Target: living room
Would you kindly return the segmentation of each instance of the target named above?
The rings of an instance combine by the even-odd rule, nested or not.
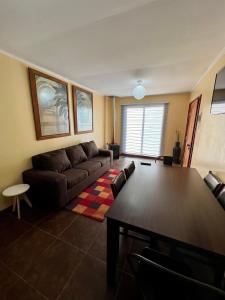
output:
[[[223,296],[224,276],[217,277],[224,271],[225,253],[225,241],[219,228],[223,228],[223,207],[217,200],[223,192],[225,179],[225,143],[224,134],[225,124],[224,111],[213,113],[213,101],[220,78],[224,82],[223,72],[225,65],[224,31],[219,29],[225,26],[224,16],[225,6],[224,1],[189,1],[124,1],[118,2],[97,0],[92,3],[77,0],[64,3],[48,1],[35,3],[27,2],[3,1],[0,5],[0,126],[1,130],[0,173],[0,292],[3,299],[140,299],[158,299],[156,295],[146,296],[146,286],[140,286],[140,269],[136,274],[132,269],[132,254],[141,254],[144,247],[173,259],[177,256],[192,269],[189,289],[194,290],[191,280],[198,279],[200,291],[207,284],[207,296],[211,295],[211,288]],[[210,253],[219,260],[203,267],[182,253],[197,249],[204,258]],[[170,226],[170,219],[183,210],[176,200],[190,199],[190,214],[184,211],[182,224],[177,220]],[[53,168],[49,168],[49,153],[57,149],[66,155],[66,163],[56,154]],[[120,173],[126,179],[114,197],[110,184],[115,184]],[[27,190],[12,194],[4,192],[13,185],[27,185]],[[190,143],[188,137],[193,102],[197,103]],[[205,183],[210,175],[219,182],[216,190],[211,191]],[[55,98],[58,104],[48,109],[47,102],[52,91],[59,94]],[[170,203],[156,205],[154,201],[159,198],[177,203],[172,213]],[[88,112],[78,107],[84,96],[89,102]],[[144,274],[148,285],[160,283],[148,276],[147,268]],[[150,198],[143,197],[143,204],[136,207],[143,189]],[[206,233],[199,230],[211,220],[211,226]],[[159,210],[166,224],[157,223]],[[73,161],[75,152],[84,167]],[[67,177],[64,173],[71,169],[79,170]],[[84,126],[80,121],[84,115],[89,118]],[[44,172],[53,172],[57,175],[47,178]],[[60,121],[55,123],[56,112],[60,114]],[[134,168],[129,175],[129,168],[134,160]],[[177,286],[179,280],[175,278],[171,285]],[[186,150],[188,154],[187,164],[184,163]],[[102,195],[102,205],[96,205]],[[114,229],[119,221],[119,232]],[[216,271],[211,266],[220,264]],[[116,158],[116,151],[120,151],[120,157]],[[113,256],[119,251],[118,260]],[[163,265],[164,257],[158,263]],[[179,227],[179,232],[171,231]],[[178,193],[185,194],[179,198]],[[206,203],[203,208],[203,197]],[[113,247],[118,244],[119,250]]]

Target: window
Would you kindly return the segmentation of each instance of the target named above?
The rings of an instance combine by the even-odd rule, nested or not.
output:
[[[122,153],[142,155],[153,156],[157,156],[162,155],[163,151],[163,143],[167,112],[168,104],[151,104],[149,105],[126,105],[122,106],[122,122],[121,143],[121,147]]]
[[[213,101],[211,107],[211,114],[224,114],[225,112],[225,99],[223,100]]]

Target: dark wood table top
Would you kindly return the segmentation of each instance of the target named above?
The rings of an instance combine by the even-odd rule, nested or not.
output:
[[[133,173],[117,197],[107,214],[107,218],[118,221],[123,224],[128,224],[153,234],[192,246],[223,257],[225,258],[225,212],[198,173],[195,169],[160,166],[144,166],[138,165]]]

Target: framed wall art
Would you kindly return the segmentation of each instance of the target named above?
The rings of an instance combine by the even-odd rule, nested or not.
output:
[[[79,134],[84,133],[93,132],[93,95],[91,92],[75,86],[72,86],[72,96],[73,100],[74,116],[74,126],[75,134]]]
[[[70,122],[69,117],[68,94],[68,86],[66,82],[45,74],[33,69],[28,68],[30,83],[34,117],[36,133],[37,140],[40,140],[58,137],[70,135]]]

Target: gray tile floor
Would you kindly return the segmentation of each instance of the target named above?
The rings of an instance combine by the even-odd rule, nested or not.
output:
[[[22,220],[20,221],[13,215],[9,209],[0,213],[0,298],[9,300],[32,299],[88,300],[117,299],[138,299],[136,288],[134,280],[129,272],[126,261],[127,254],[133,249],[137,249],[135,242],[127,238],[121,237],[120,257],[118,263],[118,278],[116,287],[113,289],[108,288],[106,282],[106,222],[101,223],[94,220],[79,216],[70,211],[64,210],[47,213],[36,208],[30,209],[24,205],[22,208]],[[114,168],[122,168],[133,158],[122,158],[114,162]],[[137,247],[145,247],[140,242]],[[140,163],[137,159],[135,163]]]

